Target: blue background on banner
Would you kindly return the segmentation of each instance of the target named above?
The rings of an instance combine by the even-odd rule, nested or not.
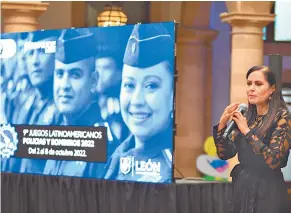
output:
[[[5,172],[28,173],[46,175],[58,175],[104,179],[162,183],[170,183],[172,178],[173,125],[174,73],[174,36],[175,24],[171,22],[159,23],[130,25],[118,27],[68,29],[39,31],[28,33],[1,34],[1,39],[13,39],[17,45],[17,52],[13,57],[1,59],[1,124],[59,125],[90,126],[108,126],[108,138],[107,163],[97,163],[78,161],[69,161],[33,159],[11,157],[7,159],[1,156],[1,170]],[[1,133],[1,144],[5,143]]]

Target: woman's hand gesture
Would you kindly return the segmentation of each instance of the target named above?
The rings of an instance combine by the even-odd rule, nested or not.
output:
[[[239,103],[234,103],[226,107],[220,119],[219,124],[218,130],[220,130],[224,128],[227,124],[227,123],[230,119],[232,117],[233,113],[234,112],[238,109],[239,105]]]

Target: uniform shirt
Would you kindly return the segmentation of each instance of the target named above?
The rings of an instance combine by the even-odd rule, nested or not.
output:
[[[53,100],[52,94],[48,94],[48,96],[43,98],[38,93],[36,88],[31,88],[31,89],[23,93],[21,93],[19,98],[18,99],[17,104],[15,104],[15,109],[13,113],[12,122],[14,124],[20,124],[41,125],[47,125],[51,123],[55,115],[56,111],[55,106]]]
[[[12,124],[16,124],[44,125],[49,125],[52,121],[56,112],[56,111],[51,94],[45,98],[41,98],[39,94],[34,87],[28,90],[20,93],[19,92],[19,96],[15,98],[13,104],[15,107],[14,112],[13,110]],[[13,157],[9,159],[4,159],[1,161],[2,171],[10,171],[24,173],[33,173],[42,174],[45,166],[46,160],[38,159],[18,158]]]
[[[2,85],[1,83],[1,103],[4,111],[1,113],[5,113],[1,116],[2,118],[0,119],[4,119],[5,116],[6,121],[2,123],[11,123],[13,112],[15,109],[20,100],[23,100],[23,95],[25,99],[26,97],[27,92],[31,87],[31,85],[29,79],[27,75],[21,75],[17,80],[11,79],[6,80]]]
[[[135,140],[133,135],[129,136],[116,150],[113,154],[108,163],[107,169],[107,173],[105,179],[149,182],[162,183],[171,182],[172,176],[172,150],[171,148],[172,144],[172,140],[166,140],[170,138],[172,131],[168,129],[167,131],[154,139],[148,142],[150,146],[139,148],[135,148]]]
[[[98,177],[104,173],[104,168],[105,164],[101,163],[94,163],[82,161],[72,161],[48,160],[45,167],[44,174],[53,175],[75,176],[82,177]],[[107,128],[108,144],[107,148],[109,153],[114,151],[111,151],[118,142],[113,136],[109,127],[106,122],[102,120],[100,114],[100,110],[97,103],[95,102],[91,104],[91,105],[75,123],[75,125],[82,126],[106,126]],[[65,124],[62,115],[58,115],[54,122],[54,125],[69,125]]]
[[[256,135],[255,129],[263,124],[263,116],[258,115],[253,123],[249,127],[251,130],[245,137],[248,143],[251,144],[253,152],[258,155],[261,155],[265,162],[271,169],[282,168],[286,166],[289,154],[289,150],[291,147],[291,139],[290,134],[291,124],[291,120],[290,113],[286,109],[280,108],[273,123],[271,128],[265,136],[270,136],[263,139]],[[227,160],[235,156],[237,152],[234,142],[237,134],[233,134],[231,139],[223,139],[222,136],[224,132],[225,128],[219,131],[218,130],[218,124],[213,129],[213,134],[215,142],[217,149],[217,153],[220,158],[224,160]]]

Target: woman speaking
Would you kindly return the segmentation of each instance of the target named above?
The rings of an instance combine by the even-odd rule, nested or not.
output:
[[[246,90],[249,104],[245,117],[238,109],[239,103],[232,104],[225,109],[221,117],[218,125],[214,126],[213,130],[213,134],[219,158],[227,160],[238,154],[238,159],[240,163],[234,167],[230,174],[232,178],[233,186],[232,213],[290,213],[288,206],[288,196],[287,189],[281,169],[286,166],[291,146],[291,116],[283,99],[281,92],[276,87],[275,75],[266,66],[255,66],[248,71],[246,76],[247,80]],[[229,119],[235,121],[236,127],[228,137],[223,137]]]

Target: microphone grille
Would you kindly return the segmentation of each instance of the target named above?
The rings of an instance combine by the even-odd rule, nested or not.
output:
[[[240,110],[242,114],[246,112],[248,109],[248,105],[243,103],[241,105],[240,103],[239,110],[239,112]]]

